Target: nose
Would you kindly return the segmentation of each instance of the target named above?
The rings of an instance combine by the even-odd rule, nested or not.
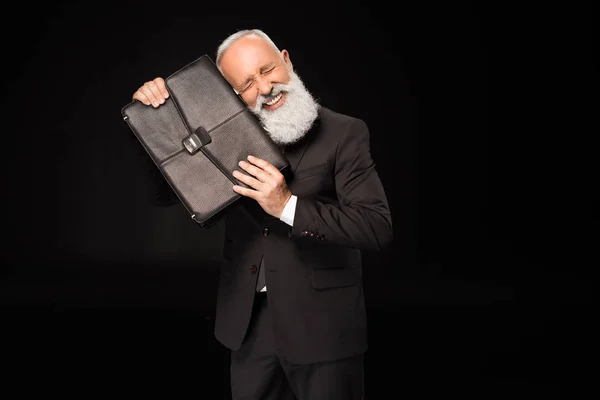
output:
[[[265,96],[271,93],[273,86],[267,79],[259,79],[257,82],[258,89],[260,94]]]

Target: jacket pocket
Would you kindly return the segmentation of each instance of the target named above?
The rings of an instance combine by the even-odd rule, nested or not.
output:
[[[296,181],[315,176],[319,176],[323,174],[328,164],[324,163],[315,166],[309,167],[305,169],[301,169],[295,172],[294,171],[293,181]]]
[[[362,280],[362,271],[360,267],[356,266],[347,266],[343,267],[319,268],[313,268],[312,273],[312,285],[314,289],[323,289],[338,288],[356,286],[360,284]]]

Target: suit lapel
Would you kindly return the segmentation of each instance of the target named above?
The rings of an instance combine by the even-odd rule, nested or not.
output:
[[[289,162],[290,166],[290,170],[293,174],[297,169],[306,151],[313,139],[316,134],[320,124],[319,117],[315,122],[313,127],[307,133],[304,138],[297,143],[293,145],[286,147],[284,154],[287,158]]]
[[[302,141],[295,145],[286,149],[284,154],[287,158],[289,162],[290,166],[290,170],[292,173],[295,172],[302,159],[310,141],[312,140],[312,137],[306,137]]]

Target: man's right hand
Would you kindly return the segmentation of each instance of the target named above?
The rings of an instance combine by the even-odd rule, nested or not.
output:
[[[146,82],[134,93],[132,99],[137,100],[141,102],[146,105],[151,105],[156,108],[163,104],[169,96],[168,92],[165,85],[164,78],[158,77],[153,80]]]

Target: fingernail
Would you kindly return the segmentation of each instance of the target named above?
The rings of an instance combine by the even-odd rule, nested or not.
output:
[[[159,106],[158,102],[154,102],[153,105],[154,107],[158,107]]]
[[[167,93],[166,94],[165,92],[164,97],[166,100],[169,96],[169,94]]]

